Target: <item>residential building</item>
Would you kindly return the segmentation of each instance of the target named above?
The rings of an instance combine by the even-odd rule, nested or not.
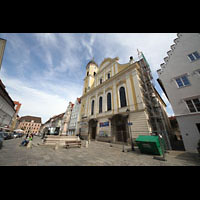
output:
[[[63,118],[62,119],[60,131],[60,133],[58,134],[63,135],[67,135],[68,130],[71,116],[72,111],[74,104],[71,102],[69,102],[69,104],[67,108],[65,113],[64,114]]]
[[[178,33],[173,45],[171,45],[171,50],[167,52],[168,56],[164,58],[165,62],[160,65],[161,69],[157,70],[159,77],[158,81],[161,87],[165,93],[168,99],[171,104],[180,129],[186,151],[197,152],[197,144],[200,139],[200,33]]]
[[[17,123],[18,117],[17,118],[20,109],[21,107],[21,103],[17,102],[19,101],[14,101],[15,107],[15,113],[12,119],[12,121],[10,129],[12,132],[17,126],[16,127]]]
[[[51,117],[48,121],[43,124],[40,130],[41,133],[43,133],[43,131],[47,134],[58,135],[60,131],[61,125],[62,120],[65,113],[61,113],[61,114],[53,116],[54,117]]]
[[[148,135],[161,133],[165,141],[167,148],[171,148],[167,130],[167,124],[163,115],[162,112],[161,105],[164,104],[160,102],[161,97],[157,95],[156,90],[152,82],[152,77],[150,68],[142,52],[138,52],[138,57],[135,61],[131,55],[130,59],[128,63],[122,64],[118,62],[119,58],[107,58],[103,60],[99,67],[93,59],[86,65],[86,75],[84,81],[83,94],[81,98],[81,104],[80,115],[78,123],[78,129],[83,138],[88,139],[117,143],[121,143],[133,141],[140,135]]]
[[[78,134],[77,125],[78,125],[77,123],[80,109],[81,103],[81,99],[79,98],[78,97],[73,107],[71,115],[70,120],[69,126],[67,134],[70,135],[74,135]]]
[[[41,125],[41,117],[29,116],[24,116],[20,118],[20,122],[18,128],[19,129],[20,129],[24,130],[25,134],[30,133],[34,133],[32,134],[39,133]]]
[[[15,105],[13,101],[9,95],[5,88],[5,86],[0,79],[0,127],[4,127],[7,126],[7,127],[11,126],[12,120],[13,116],[14,118],[15,112]]]

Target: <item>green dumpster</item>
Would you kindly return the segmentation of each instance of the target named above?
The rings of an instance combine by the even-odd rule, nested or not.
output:
[[[157,136],[141,135],[137,137],[136,142],[139,148],[141,153],[151,154],[156,155],[163,155],[162,147],[161,147],[160,143],[161,139],[159,142],[159,137]]]

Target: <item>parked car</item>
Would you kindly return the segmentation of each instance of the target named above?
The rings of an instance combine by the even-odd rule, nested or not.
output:
[[[2,132],[0,132],[0,150],[2,148],[3,144],[4,136]]]
[[[7,132],[1,132],[3,136],[4,140],[12,139],[12,135]]]
[[[23,133],[15,132],[13,134],[14,138],[18,138],[23,136]]]

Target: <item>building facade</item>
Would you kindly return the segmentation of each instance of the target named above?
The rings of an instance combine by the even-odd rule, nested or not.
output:
[[[78,134],[77,124],[78,120],[79,113],[81,104],[81,99],[79,98],[78,97],[73,107],[71,115],[70,120],[69,126],[67,134],[70,135],[74,135]]]
[[[45,132],[46,134],[59,135],[60,130],[63,117],[65,113],[60,113],[62,114],[56,115],[52,117],[42,125],[40,131],[41,133]]]
[[[59,135],[67,135],[67,134],[69,127],[70,120],[72,111],[74,104],[71,102],[69,102],[69,104],[64,115],[62,119],[60,131]]]
[[[19,117],[18,116],[19,111],[21,107],[21,103],[17,102],[19,101],[14,101],[15,107],[15,113],[12,119],[12,121],[10,129],[12,131],[17,128],[18,124],[17,125]]]
[[[15,114],[15,105],[11,98],[7,92],[5,88],[5,86],[0,79],[0,127],[6,127],[4,126],[10,127],[12,123],[12,120]]]
[[[5,49],[6,44],[6,40],[1,38],[0,39],[0,69],[1,71],[1,66],[2,62]]]
[[[168,56],[164,58],[165,63],[161,63],[161,69],[157,70],[159,77],[158,81],[161,87],[165,93],[171,104],[176,118],[178,122],[181,133],[183,139],[185,150],[188,151],[197,152],[197,144],[200,138],[200,33],[178,33],[173,45],[171,46],[171,50],[167,52]]]
[[[161,112],[161,108],[155,105],[160,101],[151,82],[152,77],[150,71],[150,69],[143,54],[140,51],[137,61],[134,61],[131,56],[128,63],[122,64],[118,63],[119,58],[105,58],[99,67],[93,60],[88,63],[86,67],[86,76],[84,80],[83,94],[81,98],[81,104],[80,115],[78,124],[81,136],[87,139],[114,142],[114,143],[129,142],[135,139],[139,135],[149,135],[153,133],[158,133],[159,131],[166,135],[166,124]],[[170,146],[167,136],[166,139],[167,146]]]
[[[39,133],[41,125],[41,117],[29,116],[24,116],[20,118],[20,122],[18,128],[19,129],[20,129],[24,130],[25,134],[29,133],[33,133],[34,134]]]

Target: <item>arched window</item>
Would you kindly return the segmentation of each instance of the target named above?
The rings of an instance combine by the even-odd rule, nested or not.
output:
[[[91,115],[95,114],[94,113],[94,100],[92,100],[91,109]]]
[[[107,111],[111,110],[112,109],[111,102],[111,94],[110,91],[107,95]]]
[[[125,88],[124,87],[120,87],[119,91],[120,95],[120,99],[121,107],[126,107],[127,106],[126,99]]]
[[[99,100],[99,113],[102,113],[102,97],[100,97]]]

